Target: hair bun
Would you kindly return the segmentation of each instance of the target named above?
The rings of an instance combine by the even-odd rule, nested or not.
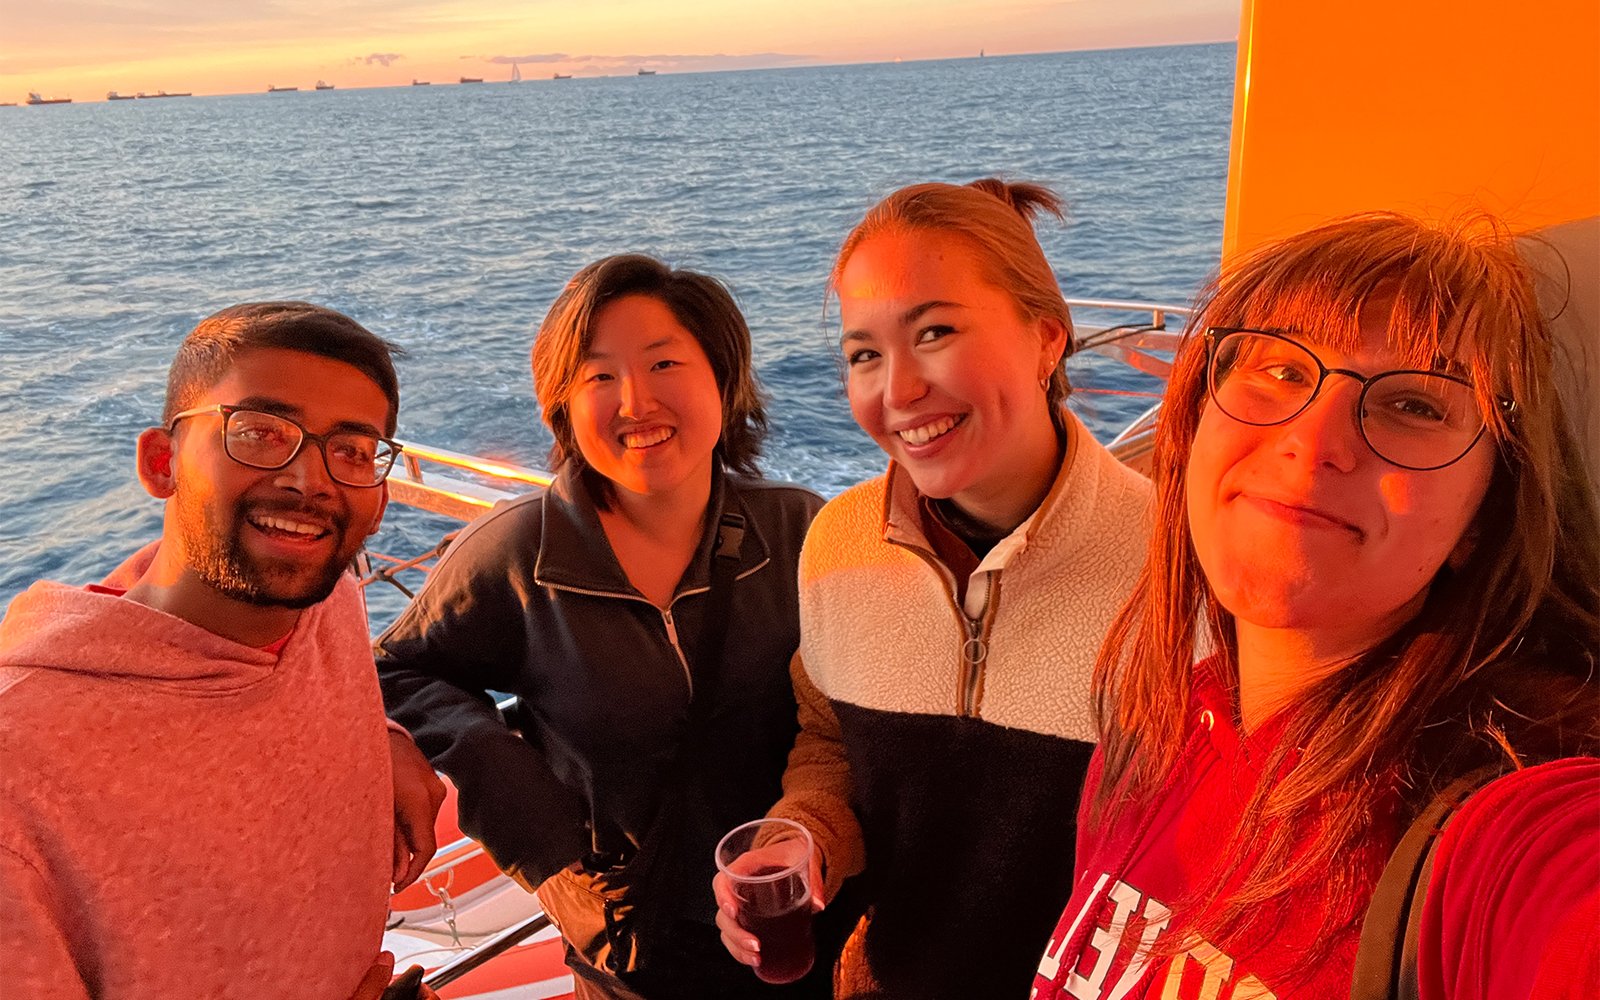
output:
[[[1009,182],[997,177],[989,177],[971,181],[965,186],[984,192],[1007,204],[1023,218],[1031,223],[1045,213],[1064,220],[1064,201],[1055,191],[1045,185],[1029,182]]]

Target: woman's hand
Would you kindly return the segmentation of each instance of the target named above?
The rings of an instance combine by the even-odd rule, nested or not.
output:
[[[713,879],[712,887],[717,904],[716,923],[721,933],[722,942],[732,956],[741,963],[753,967],[760,963],[760,940],[739,922],[740,902],[735,892],[732,880],[720,870]],[[772,845],[747,852],[734,861],[734,867],[755,870],[770,864],[782,865],[791,855],[786,854],[782,845]],[[813,913],[820,912],[825,904],[819,852],[814,847],[810,857],[808,879]]]

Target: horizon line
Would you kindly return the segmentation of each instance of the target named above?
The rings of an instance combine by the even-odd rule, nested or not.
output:
[[[1017,52],[989,55],[981,47],[978,55],[907,58],[896,58],[810,63],[783,66],[710,68],[682,70],[652,69],[651,76],[682,76],[733,73],[802,71],[853,66],[870,66],[1022,58],[1102,52],[1238,44],[1236,38],[1166,43],[1141,43],[1083,48]],[[265,88],[247,91],[188,92],[188,96],[202,98],[258,95],[272,92]],[[395,83],[346,86],[336,85],[326,89],[362,90],[407,88],[413,83]],[[478,78],[482,85],[521,83],[554,82],[553,77],[540,75],[518,81]],[[566,75],[570,79],[595,79],[628,78],[636,74],[624,73],[574,74]],[[112,103],[106,96],[80,100],[70,97],[65,99],[73,104]],[[462,86],[459,82],[445,81],[436,84],[428,80],[429,86]],[[60,100],[30,87],[26,94],[38,93],[48,100]],[[21,103],[0,102],[0,106],[32,106]],[[293,90],[286,88],[278,92],[295,92],[303,89],[296,85]],[[137,92],[147,94],[147,99],[159,99],[159,95]],[[523,65],[510,62],[496,65]]]

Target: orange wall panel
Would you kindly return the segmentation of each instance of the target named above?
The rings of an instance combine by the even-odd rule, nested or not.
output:
[[[1436,218],[1486,210],[1503,217],[1516,229],[1530,229],[1600,215],[1600,2],[1585,0],[1347,0],[1331,4],[1295,0],[1244,0],[1241,25],[1224,249],[1226,255],[1339,215],[1365,210],[1394,209]]]

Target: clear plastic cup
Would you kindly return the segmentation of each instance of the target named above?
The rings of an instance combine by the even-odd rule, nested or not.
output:
[[[787,819],[764,819],[745,823],[726,834],[716,847],[717,868],[727,876],[739,904],[738,922],[760,941],[760,958],[754,972],[763,981],[778,984],[798,981],[811,970],[815,957],[810,869],[813,838],[803,825]]]

